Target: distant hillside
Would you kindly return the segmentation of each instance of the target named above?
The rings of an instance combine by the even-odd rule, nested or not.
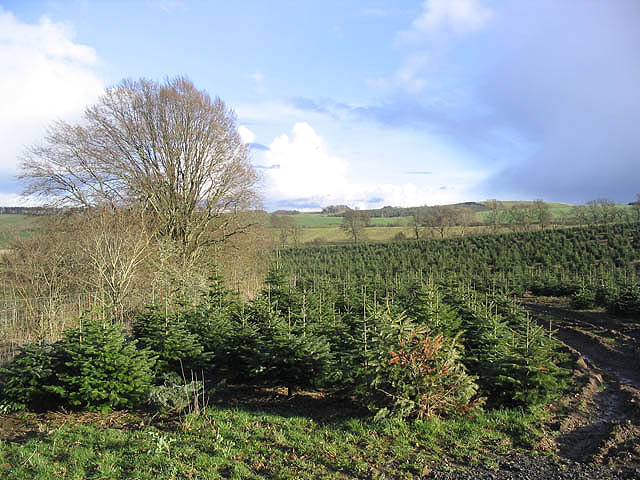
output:
[[[413,207],[397,207],[387,206],[377,209],[360,210],[372,218],[409,217],[417,213],[424,213],[433,206],[424,205]],[[442,207],[453,208],[467,208],[471,210],[475,213],[482,212],[486,212],[490,210],[488,205],[490,200],[479,202],[463,202],[454,204],[442,205]],[[532,207],[535,201],[497,201],[501,209],[508,209],[514,207]],[[343,212],[350,208],[345,205],[325,207],[321,213],[331,216],[343,216]],[[573,206],[565,203],[552,202],[543,202],[553,209],[565,209]]]
[[[417,213],[425,212],[432,207],[424,205],[425,206],[407,207],[397,207],[387,206],[377,209],[360,210],[372,218],[410,217]],[[445,205],[445,207],[461,207],[468,208],[475,212],[487,211],[489,208],[482,203],[474,202],[465,202],[461,203]],[[328,207],[323,209],[323,213],[330,213],[330,216],[343,216],[344,211],[350,207],[344,206],[338,206],[342,208],[338,211],[332,211],[335,207]]]
[[[502,201],[498,200],[498,204],[503,208],[520,207],[529,207],[534,205],[535,201]],[[552,208],[569,207],[574,206],[568,203],[552,202],[543,202],[547,205]],[[479,205],[481,205],[487,209],[487,204],[492,200],[486,200],[488,201],[479,202]]]

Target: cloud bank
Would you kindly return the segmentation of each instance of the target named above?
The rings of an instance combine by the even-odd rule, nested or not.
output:
[[[264,172],[268,197],[272,200],[267,204],[271,209],[280,208],[316,209],[333,204],[347,204],[352,207],[367,208],[374,208],[386,205],[409,206],[450,202],[454,200],[453,194],[441,186],[431,187],[420,186],[410,182],[400,184],[394,183],[381,183],[377,184],[354,182],[350,170],[351,162],[331,153],[323,137],[307,122],[297,122],[293,127],[290,134],[283,134],[274,139],[264,157],[264,165],[260,165]],[[425,175],[430,172],[413,172]]]
[[[18,158],[25,147],[41,139],[48,124],[58,118],[72,119],[78,116],[88,104],[93,103],[104,87],[103,81],[96,72],[99,62],[96,52],[89,46],[77,44],[73,40],[73,31],[68,25],[53,22],[43,16],[37,24],[25,24],[0,7],[0,61],[3,73],[0,77],[0,103],[2,110],[0,117],[0,135],[3,147],[0,151],[0,175],[10,177],[17,173]],[[5,192],[2,198],[3,205],[20,203],[17,194],[20,187],[14,183],[10,188],[17,193]]]
[[[550,0],[491,3],[474,0],[428,0],[409,30],[399,32],[397,41],[405,57],[396,73],[406,92],[377,105],[359,108],[359,113],[383,124],[424,128],[448,137],[452,143],[470,146],[492,175],[475,189],[486,196],[506,198],[543,198],[578,203],[597,197],[609,197],[619,202],[630,202],[640,190],[637,180],[640,176],[640,135],[636,132],[640,121],[640,56],[637,51],[640,44],[640,4],[636,0],[563,2]],[[475,43],[469,43],[480,32],[483,38]],[[464,90],[455,84],[461,77]]]
[[[495,124],[510,125],[536,144],[536,149],[527,159],[509,165],[487,182],[486,188],[501,194],[537,195],[560,200],[581,202],[592,198],[609,197],[619,202],[631,202],[640,188],[637,180],[640,176],[640,95],[637,90],[640,83],[640,3],[634,0],[565,2],[542,0],[533,5],[514,2],[504,15],[492,47],[502,46],[494,57],[493,66],[480,81],[477,92],[480,99],[491,107],[490,121]]]
[[[421,14],[413,21],[410,29],[399,33],[398,41],[403,44],[414,44],[423,45],[440,37],[444,34],[463,35],[471,33],[481,29],[491,20],[493,13],[490,9],[482,5],[480,0],[426,0],[423,4]]]

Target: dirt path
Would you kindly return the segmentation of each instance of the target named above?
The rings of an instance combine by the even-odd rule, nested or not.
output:
[[[633,319],[622,319],[600,312],[576,312],[560,304],[529,299],[524,299],[523,304],[540,324],[550,325],[558,331],[556,335],[578,358],[575,374],[584,384],[578,393],[565,399],[559,407],[559,422],[550,426],[552,446],[561,457],[569,460],[602,464],[640,465],[640,322]]]

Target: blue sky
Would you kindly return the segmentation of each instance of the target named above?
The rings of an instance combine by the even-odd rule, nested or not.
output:
[[[19,203],[20,186],[14,179],[21,150],[41,138],[48,123],[56,119],[79,120],[84,107],[94,102],[104,88],[124,78],[188,76],[199,88],[220,97],[236,111],[242,136],[252,145],[253,164],[262,171],[264,204],[268,209],[285,208],[313,209],[339,202],[361,207],[428,205],[487,199],[536,199],[581,203],[600,196],[627,203],[640,191],[640,54],[640,3],[636,0],[547,0],[305,1],[248,1],[240,2],[169,0],[91,1],[0,1],[0,204]]]

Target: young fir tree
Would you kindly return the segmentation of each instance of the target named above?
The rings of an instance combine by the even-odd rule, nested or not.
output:
[[[105,411],[123,408],[130,408],[140,403],[150,388],[153,377],[153,369],[156,358],[149,350],[137,348],[136,341],[129,340],[125,335],[121,324],[113,324],[109,321],[88,318],[83,320],[81,328],[67,331],[63,340],[55,344],[52,353],[55,383],[43,385],[43,389],[56,395],[61,399],[61,404],[76,408]]]
[[[435,332],[425,325],[418,325],[403,315],[387,316],[382,328],[376,334],[375,349],[372,353],[370,382],[368,393],[364,399],[367,406],[376,411],[378,417],[392,414],[404,417],[429,417],[433,415],[448,415],[465,412],[478,403],[473,400],[477,391],[477,387],[472,376],[468,375],[461,359],[461,348],[456,338],[449,338]]]
[[[35,343],[22,346],[20,352],[9,365],[0,368],[0,413],[7,413],[13,411],[28,409],[34,411],[41,411],[54,408],[59,404],[59,400],[55,394],[45,390],[42,386],[55,384],[53,358],[53,346],[42,343]]]
[[[203,368],[207,367],[208,357],[205,353],[199,337],[190,331],[182,312],[165,313],[159,306],[147,306],[145,310],[137,315],[133,323],[133,334],[142,347],[150,349],[158,356],[156,371],[159,377],[168,373],[174,373],[180,376],[185,372],[191,370],[198,372]]]

